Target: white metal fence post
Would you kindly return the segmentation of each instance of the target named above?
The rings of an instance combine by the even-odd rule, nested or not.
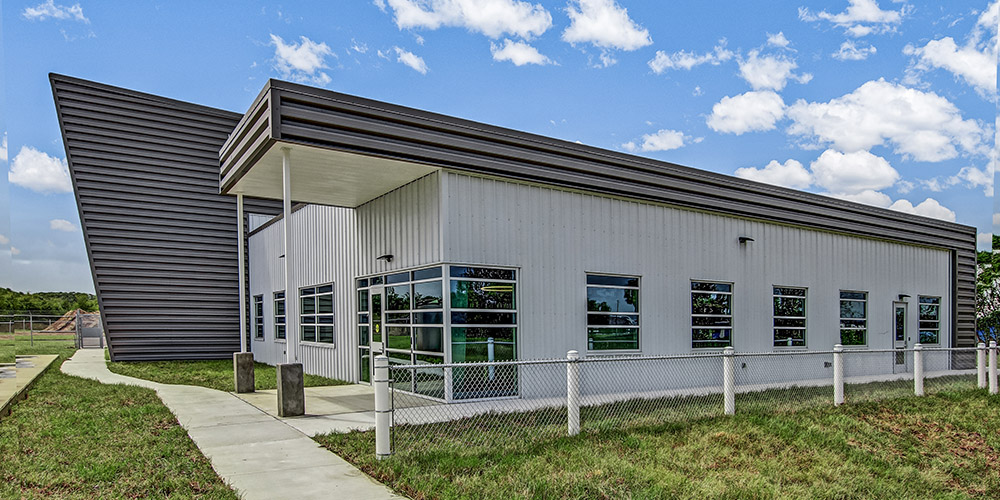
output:
[[[977,346],[976,358],[977,374],[977,387],[981,389],[987,388],[986,356],[986,343],[980,342]]]
[[[723,363],[724,377],[724,411],[726,415],[731,415],[735,414],[735,371],[734,348],[730,346],[724,349]]]
[[[844,387],[844,374],[843,351],[843,346],[840,344],[836,344],[833,349],[833,368],[834,398],[834,405],[837,406],[843,405],[845,400]]]
[[[924,378],[923,347],[921,343],[916,343],[914,346],[914,360],[913,364],[914,376],[914,394],[917,396],[924,396]]]
[[[375,388],[376,451],[376,460],[382,460],[391,455],[390,436],[390,421],[391,413],[389,393],[389,361],[386,355],[375,356],[375,365],[373,381]]]
[[[997,345],[996,341],[990,341],[989,348],[989,371],[988,375],[989,381],[989,394],[998,394],[997,365]]]
[[[579,353],[575,350],[570,350],[567,354],[567,410],[568,436],[574,436],[580,433],[580,429],[579,400],[580,396],[579,371]]]

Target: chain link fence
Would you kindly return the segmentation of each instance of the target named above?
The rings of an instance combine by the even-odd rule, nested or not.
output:
[[[985,386],[987,378],[987,348],[844,349],[839,346],[830,351],[787,351],[760,353],[727,352],[695,355],[574,358],[574,351],[565,359],[450,364],[395,365],[376,370],[376,444],[379,457],[425,452],[446,453],[452,449],[515,447],[519,449],[583,432],[617,431],[718,416],[722,414],[792,412],[811,407],[879,400]],[[991,391],[996,391],[995,369],[990,371],[992,379]],[[385,391],[383,403],[379,405],[379,391]]]
[[[77,310],[59,314],[48,314],[31,312],[0,314],[0,342],[9,343],[12,347],[15,340],[19,343],[25,343],[29,346],[33,346],[37,343],[47,343],[72,341],[77,348],[103,348],[105,344],[100,313],[89,313]]]

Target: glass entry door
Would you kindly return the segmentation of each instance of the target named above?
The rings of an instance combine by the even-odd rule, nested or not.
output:
[[[894,355],[894,373],[908,373],[911,369],[911,364],[912,356],[904,350],[910,347],[910,338],[907,326],[907,304],[902,302],[895,302],[893,305],[893,330],[894,348],[898,350]]]

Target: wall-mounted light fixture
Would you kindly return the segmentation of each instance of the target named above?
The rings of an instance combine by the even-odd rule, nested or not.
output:
[[[741,245],[745,245],[746,243],[755,241],[752,237],[746,236],[741,236],[737,238],[739,239],[738,240]]]
[[[910,295],[906,294],[899,294],[898,296],[898,300],[901,301],[906,301],[906,299],[910,298]]]
[[[394,256],[391,254],[385,254],[376,258],[376,260],[383,260],[387,263],[391,263],[393,260]]]

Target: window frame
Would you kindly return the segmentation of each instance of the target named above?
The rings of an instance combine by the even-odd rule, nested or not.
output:
[[[284,290],[280,290],[272,292],[272,310],[274,341],[279,342],[287,342],[287,308],[286,295]],[[278,315],[278,306],[279,300],[284,312]],[[279,317],[281,320],[279,323]]]
[[[859,348],[867,348],[869,344],[870,316],[870,296],[868,291],[849,289],[840,289],[838,295],[838,323],[840,335],[837,342],[844,347]],[[860,318],[845,318],[842,314],[842,302],[852,302],[863,301],[865,305],[865,314],[863,318],[864,324],[864,342],[857,344],[844,344],[843,330],[856,330],[859,328],[844,327],[844,320],[852,321],[856,321]],[[864,299],[843,298],[844,293],[860,293],[864,295]]]
[[[304,344],[323,347],[336,347],[336,336],[337,332],[336,325],[335,282],[330,282],[310,286],[300,287],[298,296],[299,304],[299,323],[299,342]],[[331,313],[319,313],[319,297],[330,296]],[[328,326],[332,329],[331,340],[327,342],[319,340],[319,328]],[[306,314],[303,302],[307,298],[314,298],[314,312]],[[314,327],[313,340],[305,340],[304,335],[305,328]],[[318,319],[330,317],[329,323],[320,323]],[[330,290],[320,292],[320,289],[328,287]],[[305,318],[312,318],[313,322],[306,322]],[[303,293],[307,290],[311,290],[311,293]]]
[[[778,349],[808,349],[808,314],[809,310],[808,301],[809,294],[808,287],[798,286],[772,285],[772,347]],[[775,305],[775,299],[778,298],[801,299],[803,302],[803,312],[802,316],[777,316],[774,309]],[[802,345],[787,345],[787,337],[784,344],[779,344],[777,338],[777,330],[802,330]],[[780,319],[801,319],[803,322],[803,327],[778,326],[774,323]],[[777,294],[777,289],[784,289],[801,290],[804,294],[800,296],[794,295]]]
[[[586,302],[585,309],[586,319],[585,323],[586,331],[586,351],[588,355],[635,353],[642,353],[642,322],[641,315],[643,308],[642,289],[642,277],[638,275],[587,271],[585,275],[585,282]],[[591,288],[597,288],[623,290],[635,290],[638,298],[636,312],[612,312],[590,311],[589,306],[589,292]],[[634,329],[636,333],[636,348],[612,349],[593,349],[590,329],[600,329],[602,328]],[[634,316],[636,320],[636,325],[595,325],[590,322],[592,316],[600,314]],[[635,286],[625,285],[589,284],[590,276],[635,279],[637,283]]]
[[[253,318],[253,326],[254,332],[253,337],[255,341],[261,341],[265,340],[264,327],[264,307],[263,302],[264,294],[257,294],[252,296]]]
[[[722,350],[728,347],[734,347],[735,321],[735,282],[731,281],[703,279],[690,279],[688,283],[690,328],[689,330],[692,350],[698,352],[703,352],[707,350]],[[729,296],[729,301],[730,313],[727,315],[709,314],[698,314],[694,313],[694,300],[695,294],[721,294]],[[717,345],[708,345],[698,346],[695,342],[719,342],[709,340],[696,341],[694,337],[694,331],[701,329],[729,329],[729,338],[728,345],[719,346]],[[723,318],[728,317],[730,321],[728,326],[717,327],[713,328],[705,325],[694,325],[694,317],[719,317]],[[727,292],[695,290],[692,286],[697,283],[724,285],[729,285],[729,291]]]
[[[918,327],[918,340],[921,344],[941,346],[941,321],[942,296],[918,295],[918,309],[917,313]],[[936,309],[936,319],[932,320],[924,320],[922,313],[922,309],[925,305],[935,307]],[[933,331],[936,335],[936,342],[923,342],[923,334],[926,330],[928,332]],[[923,325],[926,322],[933,322],[937,324],[936,328],[924,328]],[[925,304],[923,299],[932,299],[937,301]]]

